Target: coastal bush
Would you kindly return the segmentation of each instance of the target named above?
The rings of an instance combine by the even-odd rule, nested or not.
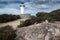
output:
[[[2,28],[0,28],[0,40],[15,40],[16,35],[14,31],[11,27],[12,26],[7,25],[9,26],[6,26]]]
[[[0,23],[4,23],[15,20],[20,19],[20,16],[18,15],[7,14],[3,14],[1,15],[0,16]]]
[[[23,22],[19,25],[17,26],[19,27],[23,27],[31,25],[35,23],[35,21],[31,19],[29,19]]]

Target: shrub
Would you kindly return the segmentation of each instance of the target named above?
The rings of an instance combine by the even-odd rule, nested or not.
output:
[[[37,18],[37,22],[39,23],[43,21],[48,20],[49,22],[54,20],[50,13],[43,12],[39,12],[36,14]]]
[[[35,21],[31,19],[29,19],[23,22],[19,25],[17,26],[19,27],[23,27],[31,25],[35,23]]]
[[[1,15],[0,16],[0,23],[3,23],[15,20],[20,19],[20,16],[18,15],[7,14],[3,14]]]
[[[0,40],[14,40],[16,36],[16,35],[13,29],[11,29],[11,26],[6,26],[2,28],[0,28]]]

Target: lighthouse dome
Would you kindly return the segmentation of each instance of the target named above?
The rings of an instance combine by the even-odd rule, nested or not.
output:
[[[25,5],[23,4],[21,4],[20,7],[25,7]]]

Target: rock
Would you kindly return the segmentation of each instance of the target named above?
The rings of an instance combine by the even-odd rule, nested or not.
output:
[[[19,40],[45,40],[45,38],[47,34],[49,29],[51,28],[53,29],[54,27],[54,26],[48,23],[46,24],[47,23],[42,23],[40,24],[42,25],[38,26],[39,25],[30,27],[29,26],[27,27],[19,28],[16,32],[17,36],[16,39]],[[53,28],[52,28],[52,27],[53,27]]]

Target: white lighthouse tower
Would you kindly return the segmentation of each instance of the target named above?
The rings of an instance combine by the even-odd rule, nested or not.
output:
[[[25,7],[24,3],[21,3],[20,8],[20,16],[22,19],[26,19],[26,18],[30,19],[31,18],[30,14],[28,14],[24,13],[24,9]]]
[[[19,12],[22,14],[24,14],[24,9],[25,5],[23,4],[21,4],[20,7],[21,11]]]

